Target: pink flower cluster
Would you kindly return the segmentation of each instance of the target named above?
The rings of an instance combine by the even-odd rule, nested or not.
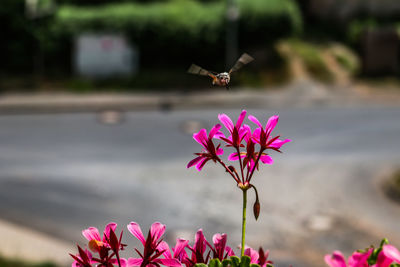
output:
[[[199,153],[195,153],[196,157],[188,163],[187,168],[195,166],[199,172],[209,160],[213,161],[221,164],[236,182],[239,186],[248,186],[255,170],[258,169],[259,162],[266,164],[272,164],[273,160],[267,151],[272,150],[280,152],[280,148],[286,143],[292,141],[288,139],[282,140],[277,136],[271,135],[278,122],[279,118],[277,115],[270,117],[264,127],[256,117],[249,115],[248,119],[256,125],[256,128],[252,131],[251,127],[243,122],[246,117],[247,111],[243,110],[240,114],[235,124],[226,114],[219,114],[218,117],[220,121],[226,128],[229,134],[227,137],[220,131],[221,125],[217,124],[211,129],[208,135],[206,129],[202,129],[192,137],[203,147],[203,151]],[[220,157],[225,151],[221,147],[221,141],[228,147],[233,148],[233,152],[228,156],[228,160],[233,161],[239,161],[240,167],[240,175],[233,166],[228,166],[222,161]]]
[[[91,227],[82,231],[83,236],[88,240],[88,246],[90,250],[81,248],[78,244],[78,254],[74,255],[70,254],[74,261],[71,267],[86,267],[99,266],[110,267],[115,266],[126,267],[130,266],[151,267],[158,267],[162,265],[174,267],[192,267],[198,263],[208,264],[211,259],[218,259],[221,261],[235,255],[234,251],[227,245],[227,234],[215,234],[212,239],[212,245],[207,241],[201,228],[196,232],[194,246],[189,245],[189,241],[184,239],[177,239],[175,246],[171,248],[162,238],[166,227],[162,224],[158,222],[153,223],[145,237],[139,225],[135,222],[131,222],[127,227],[130,233],[142,243],[144,249],[133,248],[139,257],[133,258],[120,258],[120,251],[125,249],[125,245],[121,243],[122,232],[121,230],[120,239],[116,238],[115,232],[117,225],[114,223],[110,223],[106,226],[102,238],[97,228]],[[252,263],[258,264],[262,267],[265,267],[273,262],[268,261],[269,251],[264,252],[262,248],[257,251],[247,246],[245,251],[245,255],[249,256]]]
[[[400,253],[397,248],[391,245],[387,244],[381,244],[381,247],[377,249],[370,248],[365,251],[357,251],[352,254],[348,259],[347,264],[343,254],[339,251],[335,251],[330,255],[325,255],[325,262],[331,267],[369,267],[367,266],[376,267],[385,267],[394,266],[395,263],[400,264]],[[399,264],[395,266],[400,266]]]

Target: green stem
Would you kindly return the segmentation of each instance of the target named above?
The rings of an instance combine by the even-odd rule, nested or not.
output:
[[[245,244],[245,240],[246,222],[246,215],[247,197],[247,188],[243,188],[245,189],[242,189],[243,195],[243,206],[242,223],[242,235],[241,250],[241,254],[242,258],[244,256]]]

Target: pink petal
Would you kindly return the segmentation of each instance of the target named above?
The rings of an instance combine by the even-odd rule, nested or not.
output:
[[[263,126],[262,125],[257,118],[251,115],[249,115],[248,118],[249,120],[258,125],[258,126],[262,128]]]
[[[172,255],[171,254],[169,245],[164,241],[163,241],[158,245],[157,249],[160,251],[164,251],[163,254],[165,258],[172,258]]]
[[[127,227],[130,232],[138,239],[139,239],[144,246],[146,242],[140,227],[136,222],[131,222]]]
[[[233,128],[234,128],[232,120],[225,114],[219,114],[218,117],[221,122],[228,130],[228,131],[232,133],[233,132]]]
[[[222,235],[218,233],[213,235],[213,241],[215,248],[219,247],[221,248],[225,248],[227,240],[227,236],[226,234],[222,234]]]
[[[205,164],[209,159],[207,158],[203,158],[197,163],[196,168],[198,171],[201,171]]]
[[[107,224],[104,231],[103,242],[106,241],[105,237],[109,237],[110,235],[110,231],[111,229],[115,232],[117,225],[117,224],[113,222],[109,222],[111,223]]]
[[[173,249],[174,258],[176,258],[180,256],[184,251],[184,250],[187,246],[189,242],[189,240],[181,239],[177,239],[177,241],[176,245]]]
[[[163,265],[173,267],[180,267],[183,265],[176,259],[155,259],[154,261]]]
[[[229,257],[231,256],[235,256],[235,254],[232,248],[228,246],[226,246],[225,249]]]
[[[391,245],[384,245],[382,249],[382,252],[379,254],[377,264],[378,267],[386,267],[390,265],[393,261],[397,263],[400,263],[400,253],[397,248]],[[381,255],[381,254],[385,256],[384,257],[382,256]]]
[[[141,265],[143,261],[143,259],[139,258],[129,258],[128,261],[128,266],[141,266]]]
[[[194,246],[195,250],[197,250],[203,252],[206,250],[206,240],[203,233],[202,229],[199,229],[196,234],[195,237],[195,242]]]
[[[89,228],[82,231],[83,236],[89,241],[94,239],[100,241],[101,241],[101,238],[98,229],[95,227],[89,227]]]
[[[388,257],[392,259],[397,263],[400,263],[400,254],[399,250],[395,247],[391,245],[384,245],[383,248],[383,253]]]
[[[150,233],[154,238],[154,240],[159,240],[164,233],[165,231],[166,226],[160,223],[160,222],[157,222],[153,223],[150,229]]]
[[[273,164],[273,159],[268,155],[261,155],[260,160],[262,163],[267,164]]]
[[[341,252],[339,251],[334,251],[332,255],[325,255],[325,257],[324,258],[326,263],[331,267],[346,267],[346,264],[345,259]]]
[[[129,265],[128,260],[124,258],[120,258],[121,267],[127,267]],[[114,259],[111,259],[111,263],[117,266],[118,266],[118,261],[115,257]]]
[[[216,124],[210,131],[208,138],[210,139],[214,137],[214,135],[218,133],[220,128],[221,128],[221,125],[220,124]]]
[[[271,133],[275,127],[278,122],[279,118],[279,116],[277,115],[273,115],[275,116],[271,116],[268,121],[266,125],[266,128],[265,129],[267,134]]]
[[[187,168],[189,168],[197,164],[203,157],[199,156],[200,157],[197,157],[192,160],[188,163]]]
[[[290,139],[280,140],[278,139],[274,141],[268,146],[274,148],[279,149],[281,148],[283,144],[290,142],[292,141]]]
[[[256,128],[254,131],[252,136],[254,141],[257,143],[260,143],[260,137],[262,129],[263,128]]]
[[[348,260],[348,264],[349,266],[360,267],[368,267],[368,262],[367,262],[370,255],[373,251],[373,249],[368,250],[370,251],[364,252],[366,253],[355,252],[350,256]]]
[[[204,147],[206,148],[207,136],[207,134],[206,129],[201,129],[198,133],[194,133],[193,136],[194,139],[200,144]]]
[[[222,155],[224,152],[222,148],[218,148],[216,151],[216,155]]]
[[[242,126],[239,130],[239,137],[241,140],[243,136],[245,136],[244,139],[245,139],[247,143],[251,137],[251,130],[250,126],[249,126],[245,124],[245,125]]]
[[[239,116],[236,124],[236,128],[239,129],[241,126],[245,118],[247,112],[246,110],[242,110],[241,114]]]
[[[237,161],[239,158],[237,152],[233,152],[235,153],[230,154],[228,158],[228,160],[233,161]],[[240,155],[241,159],[242,158],[246,156],[243,154]]]
[[[249,247],[245,249],[244,254],[245,255],[250,257],[251,259],[251,261],[249,262],[257,264],[258,263],[259,255],[257,251]]]

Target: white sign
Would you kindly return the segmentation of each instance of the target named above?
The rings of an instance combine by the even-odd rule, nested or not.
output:
[[[75,55],[74,53],[75,70],[79,75],[98,78],[105,78],[115,76],[126,76],[135,74],[137,72],[138,60],[138,53],[129,45],[124,36],[112,34],[90,34],[86,33],[78,36],[75,40]]]

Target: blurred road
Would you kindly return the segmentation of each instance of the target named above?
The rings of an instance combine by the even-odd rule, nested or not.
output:
[[[239,244],[241,220],[241,192],[220,167],[210,163],[200,173],[194,169],[186,169],[186,164],[201,148],[192,138],[191,133],[201,127],[209,128],[217,122],[217,114],[224,112],[236,119],[240,109],[210,109],[206,110],[139,111],[109,116],[92,113],[45,115],[8,115],[0,117],[0,218],[72,242],[85,243],[80,231],[92,225],[102,229],[108,221],[116,221],[125,231],[125,240],[133,240],[125,226],[131,221],[139,222],[145,232],[154,220],[167,224],[167,240],[172,242],[178,235],[192,239],[196,230],[202,227],[208,237],[217,232],[226,232],[231,245]],[[340,248],[348,255],[351,251],[373,244],[378,245],[381,237],[387,237],[394,244],[400,247],[400,205],[387,200],[380,188],[382,176],[400,163],[400,108],[326,108],[309,107],[286,109],[254,109],[249,111],[265,123],[269,116],[278,113],[281,119],[274,133],[293,140],[283,148],[284,154],[272,153],[275,165],[263,166],[253,179],[261,197],[261,215],[256,223],[249,212],[247,244],[256,248],[261,245],[271,250],[271,257],[281,266],[322,266],[324,254]],[[255,196],[250,192],[250,208]]]

